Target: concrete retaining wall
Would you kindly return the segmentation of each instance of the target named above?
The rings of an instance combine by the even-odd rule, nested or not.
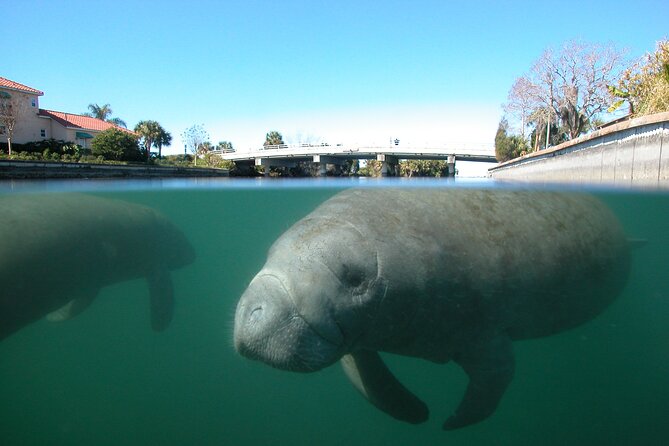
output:
[[[619,123],[549,149],[541,151],[503,163],[488,170],[492,177],[499,180],[516,180],[536,182],[555,182],[610,185],[624,187],[669,188],[669,112],[637,118]]]
[[[60,178],[146,178],[169,177],[205,177],[228,176],[229,171],[225,169],[171,167],[151,166],[137,166],[73,163],[6,160],[0,160],[0,179],[37,179]]]

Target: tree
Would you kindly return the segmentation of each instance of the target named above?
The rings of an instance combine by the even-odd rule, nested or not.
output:
[[[562,143],[568,140],[567,134],[560,128],[555,120],[539,119],[536,126],[529,135],[530,143],[527,151],[530,151],[529,148],[533,148],[533,152],[549,146],[554,146]],[[548,145],[546,142],[548,136]]]
[[[150,157],[151,146],[157,146],[157,142],[165,131],[158,122],[150,120],[141,121],[134,127],[134,132],[139,135],[141,142],[147,153],[147,162]]]
[[[504,117],[499,124],[495,139],[495,151],[496,159],[500,162],[504,162],[522,155],[528,149],[527,144],[524,138],[518,135],[508,135],[509,123]]]
[[[234,149],[232,143],[228,141],[220,141],[218,144],[218,150],[222,151],[223,152],[234,152]]]
[[[528,74],[518,79],[509,93],[508,101],[505,105],[505,110],[521,116],[521,121],[527,116],[536,133],[539,126],[548,131],[547,140],[552,141],[550,134],[554,124],[570,139],[577,137],[591,127],[591,122],[601,113],[607,110],[610,102],[608,87],[620,71],[622,64],[622,52],[611,46],[603,46],[572,41],[566,43],[558,52],[548,48],[534,64]],[[530,107],[529,114],[526,106]]]
[[[525,140],[525,129],[530,121],[530,116],[534,110],[538,107],[538,94],[537,87],[524,76],[516,79],[508,95],[507,103],[503,105],[504,111],[521,120],[520,128],[521,132],[521,137]]]
[[[266,134],[266,138],[264,143],[263,145],[264,147],[269,146],[274,146],[284,144],[283,138],[281,134],[277,131],[271,131]]]
[[[534,127],[530,134],[530,138],[532,150],[536,151],[550,146],[559,144],[569,139],[563,128],[559,125],[559,117],[551,107],[538,107],[530,116],[530,121]]]
[[[400,172],[401,176],[410,177],[437,177],[448,176],[448,166],[445,160],[406,160],[401,162],[400,163]]]
[[[358,173],[361,176],[376,177],[380,177],[382,174],[382,161],[374,160],[367,160],[364,167],[359,168]]]
[[[197,167],[197,159],[201,152],[204,144],[209,138],[209,136],[203,125],[194,125],[184,131],[182,135],[183,140],[187,148],[190,152],[194,154],[194,162]]]
[[[13,96],[6,92],[0,91],[0,126],[7,137],[8,151],[10,157],[12,154],[12,140],[16,125],[24,111],[25,103],[17,93]]]
[[[126,123],[122,119],[118,118],[111,118],[112,113],[113,113],[109,103],[102,106],[100,106],[97,104],[89,104],[88,107],[91,112],[84,113],[85,116],[93,117],[110,123],[120,127],[127,128]]]
[[[140,149],[137,138],[127,131],[120,130],[116,128],[109,128],[95,136],[91,144],[92,155],[101,156],[106,159],[120,161],[143,161],[144,155]]]
[[[154,144],[158,149],[158,158],[162,158],[162,146],[170,146],[172,141],[172,135],[161,127],[159,135]]]
[[[630,115],[638,116],[666,111],[669,111],[669,39],[657,42],[655,52],[647,55],[625,70],[618,81],[616,86],[611,85],[608,87],[611,95],[618,100],[608,109],[613,112],[626,102],[628,102]]]
[[[205,164],[208,165],[211,152],[214,148],[214,147],[210,141],[205,141],[198,146],[195,158],[195,164],[197,167],[197,160],[199,156],[205,159]],[[217,155],[216,156],[217,158],[221,158]]]

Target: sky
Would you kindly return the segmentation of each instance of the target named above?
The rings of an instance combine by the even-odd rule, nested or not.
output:
[[[213,144],[229,140],[238,152],[261,147],[267,131],[280,131],[287,143],[320,142],[386,146],[390,139],[400,139],[402,144],[442,146],[468,143],[493,149],[494,135],[503,112],[501,107],[514,80],[525,73],[546,48],[557,48],[570,39],[619,46],[633,60],[654,49],[656,41],[669,36],[669,1],[486,1],[253,1],[68,1],[0,0],[2,13],[0,75],[44,92],[39,107],[71,113],[85,113],[89,104],[110,104],[114,113],[132,128],[141,120],[156,120],[173,135],[173,143],[163,153],[183,153],[182,132],[194,125],[204,125]]]

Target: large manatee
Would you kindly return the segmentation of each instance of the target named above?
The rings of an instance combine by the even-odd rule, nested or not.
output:
[[[303,372],[317,371],[340,360],[351,382],[371,403],[397,419],[413,423],[426,421],[429,409],[392,375],[377,352],[387,352],[426,359],[438,363],[455,362],[467,373],[470,382],[456,412],[442,425],[448,431],[481,421],[494,412],[514,374],[512,341],[547,336],[581,325],[598,315],[615,299],[627,281],[630,259],[627,241],[616,218],[600,201],[588,195],[524,191],[459,189],[356,189],[338,193],[288,230],[272,245],[265,265],[254,278],[239,301],[235,317],[234,340],[237,352],[280,369]]]
[[[0,340],[45,315],[51,320],[62,320],[74,316],[89,305],[102,287],[125,280],[146,277],[149,286],[152,327],[162,331],[171,322],[173,307],[173,288],[169,271],[190,264],[195,258],[194,251],[182,232],[156,211],[147,207],[121,201],[79,194],[54,194],[25,194],[0,196]]]

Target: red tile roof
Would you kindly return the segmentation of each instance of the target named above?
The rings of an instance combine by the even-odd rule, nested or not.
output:
[[[21,91],[27,93],[34,94],[40,96],[44,94],[43,92],[38,90],[16,82],[10,80],[0,76],[0,87],[15,90]]]
[[[106,130],[110,128],[114,128],[131,133],[135,134],[127,129],[115,125],[97,118],[80,115],[48,110],[40,109],[38,114],[41,116],[49,117],[65,127],[72,128],[78,128],[87,130],[100,131]]]

